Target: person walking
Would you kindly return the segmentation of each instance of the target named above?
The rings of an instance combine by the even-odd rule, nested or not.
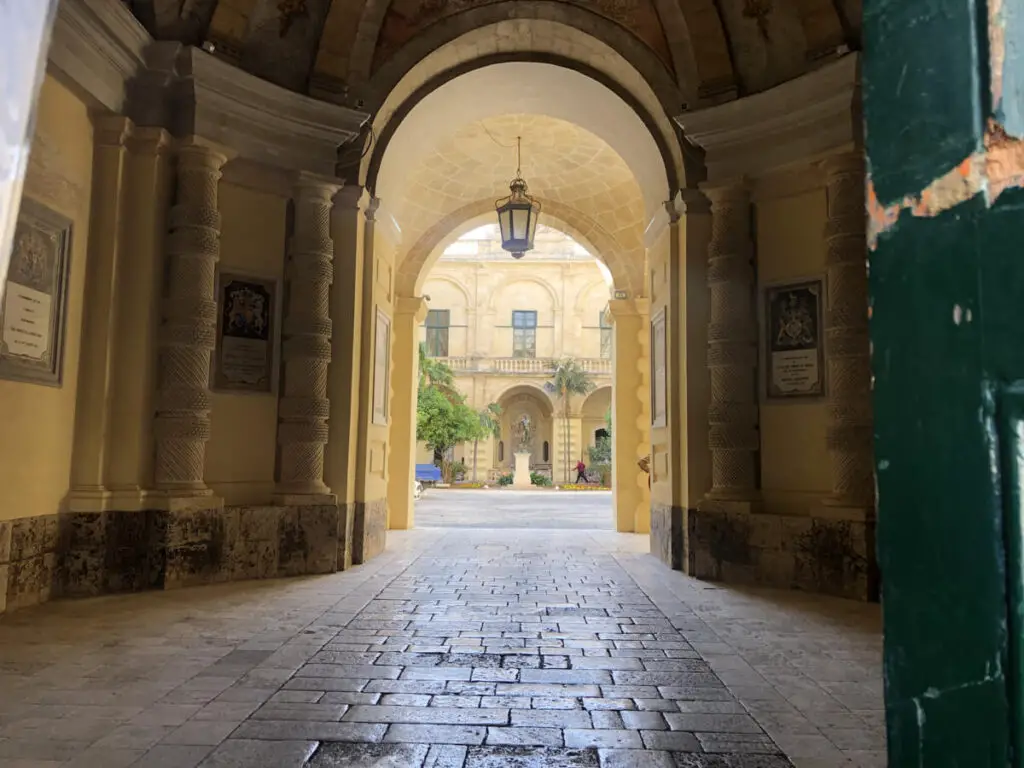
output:
[[[580,459],[577,463],[576,467],[577,475],[576,483],[586,483],[587,479],[585,474],[586,470],[586,466],[584,462]]]

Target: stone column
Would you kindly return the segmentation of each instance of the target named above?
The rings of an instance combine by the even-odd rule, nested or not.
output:
[[[759,445],[756,394],[757,333],[755,303],[755,280],[752,262],[751,209],[748,191],[741,183],[706,190],[712,204],[712,233],[708,251],[708,280],[711,296],[707,362],[711,377],[711,401],[709,409],[709,444],[712,454],[712,487],[705,500],[716,502],[753,502],[758,497],[756,464]]]
[[[829,384],[827,442],[831,458],[832,492],[827,505],[872,510],[874,503],[874,489],[870,349],[868,319],[868,285],[864,195],[865,172],[863,158],[857,153],[830,158],[825,164],[828,202],[828,219],[826,225],[828,300],[826,320]]]
[[[612,487],[617,532],[648,533],[650,524],[650,492],[647,474],[640,469],[638,461],[650,454],[650,344],[649,303],[646,298],[631,299],[613,299],[608,304],[613,323],[612,454],[613,458]]]
[[[216,264],[219,258],[221,221],[218,209],[218,185],[226,156],[204,145],[188,143],[178,149],[176,200],[170,212],[167,244],[162,319],[158,342],[159,354],[156,413],[154,432],[156,444],[155,487],[173,496],[204,496],[210,494],[203,479],[206,444],[210,436],[210,407],[209,379],[211,354],[215,344],[217,305],[214,293]]]
[[[425,319],[428,308],[424,297],[399,297],[396,302],[394,319],[392,325],[392,354],[391,387],[392,392],[388,489],[388,502],[390,509],[389,528],[394,529],[411,529],[414,525],[414,500],[412,494],[415,468],[416,440],[416,417],[418,378],[418,330]]]
[[[329,311],[330,292],[333,279],[333,241],[331,235],[331,214],[334,197],[340,187],[339,183],[308,174],[299,174],[293,196],[294,222],[287,268],[288,286],[287,313],[283,327],[283,381],[279,408],[277,501],[286,505],[332,503],[331,491],[324,482],[324,456],[328,435],[329,400],[328,395],[328,366],[331,360],[332,323]]]

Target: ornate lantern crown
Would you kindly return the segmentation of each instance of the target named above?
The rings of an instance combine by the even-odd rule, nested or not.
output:
[[[516,259],[522,258],[526,252],[533,249],[535,235],[541,207],[540,203],[528,194],[528,186],[521,174],[521,137],[517,137],[517,170],[515,178],[510,183],[510,196],[496,201],[496,209],[498,217],[503,249],[511,253],[512,257]]]

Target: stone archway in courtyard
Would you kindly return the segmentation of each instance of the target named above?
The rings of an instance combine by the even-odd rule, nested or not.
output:
[[[514,468],[514,456],[521,446],[517,445],[515,424],[523,418],[528,419],[533,433],[528,446],[530,457],[529,464],[531,470],[550,475],[552,462],[557,446],[557,429],[554,406],[549,395],[540,387],[528,384],[512,385],[498,396],[497,402],[501,409],[501,435],[499,439],[503,445],[502,457],[496,457],[501,471],[510,473]]]
[[[611,332],[619,339],[612,360],[612,376],[621,395],[616,404],[622,425],[615,451],[625,457],[616,496],[619,530],[645,532],[649,529],[649,497],[646,479],[637,463],[647,452],[649,400],[646,321],[649,305],[644,278],[651,229],[666,233],[667,174],[656,142],[644,136],[643,121],[609,90],[599,91],[608,120],[578,112],[572,116],[589,124],[581,125],[546,113],[565,114],[566,90],[587,80],[575,72],[544,64],[507,63],[470,72],[441,87],[413,107],[392,134],[380,160],[371,159],[369,168],[377,174],[378,220],[384,215],[394,239],[383,241],[384,227],[374,227],[374,243],[395,276],[396,324],[391,386],[396,405],[387,438],[391,451],[388,482],[388,501],[394,528],[413,525],[409,480],[412,467],[414,395],[417,327],[428,308],[421,289],[429,269],[458,232],[493,214],[493,201],[507,184],[515,136],[524,136],[523,173],[554,222],[579,235],[610,273]],[[517,113],[516,106],[495,104],[481,87],[492,86],[496,77],[530,76],[549,85],[548,102],[534,95],[527,100],[533,113]],[[571,454],[583,454],[582,435],[579,428],[571,432]],[[561,457],[561,445],[551,445],[550,457]],[[447,114],[447,125],[437,126],[436,115]],[[631,135],[624,129],[631,119],[635,124]],[[561,466],[555,482],[565,482]]]

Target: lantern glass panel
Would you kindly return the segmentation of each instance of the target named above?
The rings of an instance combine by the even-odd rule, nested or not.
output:
[[[498,214],[500,233],[502,241],[506,242],[510,239],[511,227],[511,218],[512,214],[510,208],[507,204],[498,209]]]
[[[532,246],[535,240],[535,236],[539,217],[539,207],[535,205],[531,206],[527,239],[530,246]]]
[[[529,211],[529,206],[516,205],[512,211],[512,238],[521,241],[526,239],[528,229]]]

